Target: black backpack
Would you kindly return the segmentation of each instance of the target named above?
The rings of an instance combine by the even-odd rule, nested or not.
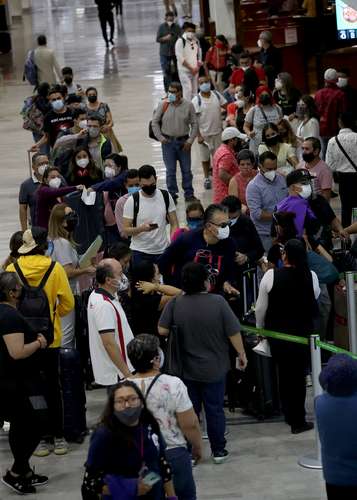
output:
[[[49,267],[43,277],[40,283],[37,287],[30,286],[28,282],[24,276],[17,262],[14,265],[15,269],[23,285],[23,291],[18,304],[18,311],[22,314],[34,333],[41,333],[46,339],[49,347],[54,341],[54,325],[51,319],[49,303],[46,293],[43,289],[56,263],[52,261]]]
[[[135,192],[132,196],[133,196],[134,208],[133,212],[133,216],[132,227],[136,227],[137,225],[137,218],[139,210],[139,201],[140,199],[139,192]],[[160,189],[164,199],[166,210],[166,218],[167,222],[169,221],[168,216],[169,202],[170,202],[169,198],[169,194],[167,190]]]

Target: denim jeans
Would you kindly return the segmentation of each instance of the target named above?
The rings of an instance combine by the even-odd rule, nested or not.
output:
[[[132,252],[132,266],[134,267],[139,264],[139,263],[144,261],[148,262],[152,262],[156,264],[161,255],[162,254],[148,254],[140,251],[134,250]]]
[[[224,437],[225,429],[224,401],[225,387],[225,382],[226,376],[219,381],[211,383],[200,382],[185,380],[189,395],[196,413],[198,417],[202,410],[202,404],[206,413],[207,432],[210,443],[212,454],[223,451],[227,442]]]
[[[186,140],[178,140],[174,139],[166,144],[162,144],[163,159],[166,167],[166,180],[167,188],[171,195],[176,197],[178,192],[178,188],[176,174],[176,165],[178,160],[182,175],[182,187],[186,198],[192,197],[194,193],[192,185],[192,180],[193,178],[191,168],[191,151],[186,152],[182,148]]]
[[[183,447],[179,447],[166,450],[166,456],[172,470],[174,487],[178,500],[196,500],[196,488],[192,472],[191,456],[187,449]]]
[[[163,74],[164,86],[166,93],[168,90],[169,86],[172,81],[177,81],[178,77],[177,73],[172,73],[172,68],[171,64],[173,60],[174,63],[176,68],[176,60],[175,56],[172,56],[160,55],[160,63]]]

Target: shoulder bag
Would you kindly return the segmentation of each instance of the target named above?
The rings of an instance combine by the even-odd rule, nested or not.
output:
[[[166,344],[165,355],[165,359],[163,368],[162,372],[172,376],[176,376],[182,378],[183,374],[182,353],[182,344],[178,327],[175,323],[175,309],[177,297],[175,297],[172,302],[173,303],[172,320],[173,320],[167,340]]]
[[[357,166],[353,161],[346,151],[343,147],[337,136],[335,136],[336,143],[339,148],[349,162],[355,170],[357,173]],[[338,183],[339,181],[339,172],[335,171],[333,174],[335,182]]]

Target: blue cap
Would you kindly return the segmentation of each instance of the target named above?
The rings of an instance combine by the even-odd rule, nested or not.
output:
[[[322,388],[333,396],[347,396],[351,395],[357,391],[357,361],[345,354],[336,354],[330,358],[326,366],[322,371],[319,378]]]

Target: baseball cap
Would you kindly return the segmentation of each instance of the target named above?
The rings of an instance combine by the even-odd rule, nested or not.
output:
[[[328,82],[331,82],[336,81],[337,83],[338,78],[337,71],[333,68],[329,68],[325,71],[324,76],[324,80]]]
[[[296,169],[287,175],[286,179],[287,187],[291,186],[289,185],[305,182],[310,182],[313,178],[308,171],[309,170],[303,169]]]
[[[242,135],[240,131],[235,127],[228,127],[224,129],[221,136],[222,141],[226,141],[235,138],[241,138]]]
[[[357,392],[357,361],[345,354],[336,354],[330,358],[326,366],[322,371],[319,377],[320,384],[328,393],[334,396],[347,396]]]
[[[30,252],[38,246],[47,243],[47,231],[40,227],[34,227],[26,230],[23,234],[23,244],[18,250],[18,254],[26,254]]]

